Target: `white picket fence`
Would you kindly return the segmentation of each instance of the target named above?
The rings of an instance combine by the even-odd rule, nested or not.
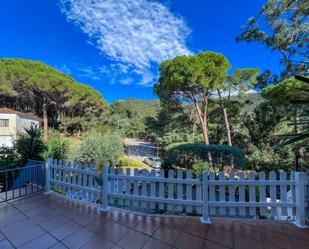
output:
[[[210,217],[218,216],[225,217],[261,217],[293,220],[295,224],[301,227],[305,225],[305,220],[308,203],[305,192],[308,184],[308,179],[305,173],[293,172],[288,177],[286,172],[281,171],[278,177],[275,172],[270,172],[268,177],[264,172],[257,173],[253,172],[246,174],[244,172],[225,174],[221,172],[217,174],[204,172],[201,179],[193,179],[191,170],[185,171],[180,170],[176,171],[169,170],[166,177],[164,170],[157,171],[153,170],[125,169],[104,167],[100,175],[93,166],[81,165],[49,159],[46,164],[46,183],[47,192],[56,191],[73,198],[94,203],[100,203],[104,212],[111,206],[123,207],[142,211],[194,215],[201,215],[202,223],[210,223]]]

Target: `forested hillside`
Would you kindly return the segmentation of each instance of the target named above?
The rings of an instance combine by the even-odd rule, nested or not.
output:
[[[44,118],[44,129],[47,131],[48,126],[67,134],[80,133],[97,124],[105,120],[107,106],[101,94],[89,86],[84,84],[79,83],[69,76],[41,62],[18,59],[0,59],[0,106],[12,108],[19,111],[36,113],[35,114]]]
[[[287,147],[279,149],[275,148],[279,142],[279,138],[276,135],[292,130],[292,128],[287,126],[287,120],[292,119],[292,112],[285,107],[276,105],[265,99],[259,94],[250,94],[248,95],[234,97],[229,107],[231,132],[234,146],[244,149],[247,160],[247,167],[258,170],[262,169],[285,168],[291,167],[293,160],[293,155],[291,147]],[[185,106],[182,112],[169,110],[161,108],[157,117],[147,121],[147,132],[152,135],[152,139],[162,146],[163,151],[169,148],[172,144],[183,143],[192,143],[201,142],[203,139],[201,132],[197,124],[197,118],[189,107]],[[217,99],[211,99],[210,103],[209,122],[209,136],[210,144],[227,144],[224,123]]]
[[[163,161],[163,166],[168,167],[172,166],[189,167],[189,164],[198,165],[198,161],[192,160],[191,156],[179,151],[173,156],[179,145],[184,144],[198,144],[204,141],[203,132],[192,103],[182,102],[176,105],[167,105],[164,101],[131,99],[120,100],[109,105],[106,104],[101,94],[89,86],[77,82],[71,77],[50,67],[44,63],[18,59],[0,59],[0,107],[6,107],[25,112],[32,112],[45,119],[45,129],[58,134],[56,138],[52,135],[45,146],[47,149],[46,156],[58,155],[59,158],[73,158],[85,152],[80,150],[79,145],[81,141],[87,149],[89,139],[97,139],[100,133],[105,139],[108,133],[120,138],[131,137],[146,141],[154,141],[160,148],[161,156],[169,161]],[[279,134],[292,132],[294,127],[288,124],[295,119],[295,108],[291,108],[288,102],[284,102],[299,96],[306,98],[303,94],[290,90],[296,87],[307,90],[307,86],[292,79],[268,88],[260,93],[252,94],[246,94],[240,91],[237,96],[222,96],[212,93],[208,100],[207,126],[208,132],[208,144],[218,146],[218,152],[227,145],[228,150],[235,148],[243,150],[247,162],[246,168],[258,170],[284,169],[292,170],[295,153],[292,146],[278,147],[280,140]],[[240,75],[233,75],[234,79],[251,80],[252,75],[256,75],[256,70],[246,69],[236,72]],[[71,152],[67,142],[63,142],[60,137],[75,137],[81,135],[76,147],[73,143],[77,140],[67,140],[77,149]],[[226,129],[227,125],[223,109],[228,115],[228,126],[233,147],[229,145]],[[85,155],[91,154],[94,148],[90,147]],[[101,141],[97,141],[90,146],[100,145]],[[90,134],[89,138],[84,144],[82,140]],[[195,105],[202,106],[203,102],[199,101]],[[278,101],[278,96],[282,96],[282,102]],[[114,142],[110,146],[118,147]],[[118,161],[113,159],[114,164]],[[107,143],[104,148],[108,148]],[[59,146],[55,151],[55,146]]]
[[[109,116],[108,123],[113,127],[115,127],[129,137],[137,137],[147,139],[150,137],[145,131],[146,127],[146,123],[148,119],[156,117],[158,111],[160,106],[160,101],[156,100],[149,101],[136,99],[126,99],[124,100],[120,100],[116,102],[111,104],[109,110]]]

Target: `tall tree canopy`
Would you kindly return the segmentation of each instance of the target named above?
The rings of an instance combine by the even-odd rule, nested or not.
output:
[[[204,142],[205,144],[209,144],[208,130],[208,99],[212,90],[221,88],[223,83],[227,76],[226,74],[230,67],[228,60],[223,55],[212,52],[203,52],[193,56],[178,56],[171,60],[163,62],[160,67],[160,77],[158,83],[155,84],[154,89],[155,94],[159,97],[163,104],[170,106],[179,106],[184,102],[192,103],[195,111],[198,117],[200,126],[202,130]]]
[[[218,86],[217,91],[219,98],[219,104],[222,110],[224,119],[225,126],[227,134],[227,142],[229,146],[232,146],[232,139],[228,111],[228,107],[230,100],[231,94],[243,95],[248,91],[254,88],[255,82],[259,72],[259,69],[253,69],[249,68],[247,69],[236,69],[232,74],[228,76],[226,80],[223,84]],[[222,96],[224,91],[227,95],[226,97]]]
[[[242,27],[242,32],[236,39],[237,41],[256,42],[261,42],[268,48],[281,54],[284,67],[282,74],[282,78],[284,79],[296,74],[304,74],[308,72],[308,37],[308,25],[307,21],[309,12],[309,2],[306,0],[268,0],[266,4],[261,9],[257,18],[251,17],[246,25]]]
[[[280,83],[264,88],[264,91],[263,96],[268,99],[274,101],[278,103],[287,104],[294,100],[308,100],[309,98],[309,84],[306,83],[293,78],[292,78],[284,80]]]
[[[294,125],[294,132],[289,131],[289,133],[280,135],[281,141],[280,146],[283,146],[295,143],[294,149],[295,157],[295,161],[296,169],[299,169],[299,159],[302,159],[308,163],[308,147],[309,139],[308,118],[309,114],[308,110],[309,100],[309,86],[308,82],[305,77],[303,81],[292,78],[285,80],[282,82],[272,86],[265,88],[263,96],[278,104],[282,104],[283,106],[288,107],[293,110],[294,121],[287,125]]]
[[[101,95],[89,86],[77,83],[74,79],[67,75],[58,71],[51,67],[41,62],[18,59],[0,59],[0,105],[2,105],[23,111],[31,111],[43,117],[45,134],[47,134],[48,124],[56,126],[67,118],[72,118],[77,116],[85,118],[88,116],[100,118],[104,115],[104,111],[106,104]]]

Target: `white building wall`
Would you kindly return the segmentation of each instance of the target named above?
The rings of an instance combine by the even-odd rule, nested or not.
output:
[[[26,131],[24,130],[31,127],[31,125],[35,125],[39,127],[40,127],[40,122],[36,120],[30,119],[32,118],[21,117],[17,116],[16,124],[17,124],[16,128],[16,132],[17,134],[21,132],[22,132]]]
[[[26,131],[25,130],[25,128],[29,128],[32,125],[36,125],[40,127],[41,126],[41,122],[37,120],[31,119],[31,117],[21,117],[16,114],[0,113],[0,119],[8,119],[9,121],[9,127],[0,127],[0,147],[3,146],[12,147],[13,145],[14,140],[15,140],[18,133]]]
[[[8,119],[9,121],[9,127],[0,127],[0,146],[6,146],[10,147],[13,145],[13,141],[16,137],[16,123],[17,115],[15,114],[0,113],[0,119]]]

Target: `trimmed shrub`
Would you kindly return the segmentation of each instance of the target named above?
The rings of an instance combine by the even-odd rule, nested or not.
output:
[[[123,157],[120,157],[116,165],[118,167],[143,167],[148,166],[145,163],[132,159],[122,156]]]

